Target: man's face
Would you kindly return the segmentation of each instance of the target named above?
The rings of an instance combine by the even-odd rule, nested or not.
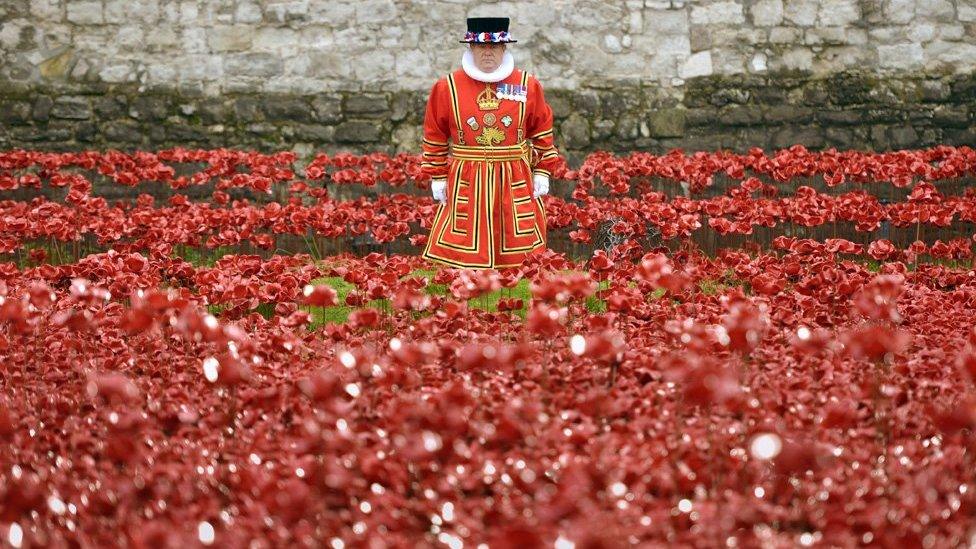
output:
[[[486,43],[484,44],[471,44],[470,46],[475,63],[479,70],[486,72],[491,72],[498,68],[502,61],[506,47],[506,43]]]

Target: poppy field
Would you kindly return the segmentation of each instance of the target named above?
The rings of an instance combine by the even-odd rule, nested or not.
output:
[[[565,238],[514,270],[466,270],[435,266],[418,257],[436,208],[416,155],[319,155],[304,164],[291,152],[268,154],[224,149],[65,153],[0,151],[0,542],[15,547],[557,547],[964,547],[976,541],[976,276],[973,247],[976,242],[976,149],[950,146],[892,152],[812,151],[796,146],[778,151],[591,154],[576,169],[560,166],[545,202],[549,233]]]

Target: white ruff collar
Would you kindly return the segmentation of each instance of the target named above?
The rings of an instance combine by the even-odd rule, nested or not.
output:
[[[470,77],[478,81],[493,83],[501,81],[510,76],[514,69],[514,59],[510,52],[506,51],[503,55],[503,59],[498,68],[489,73],[484,72],[477,68],[470,49],[464,51],[462,59],[462,67],[465,73]]]

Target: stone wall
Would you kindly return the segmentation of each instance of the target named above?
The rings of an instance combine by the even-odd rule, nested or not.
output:
[[[812,148],[836,147],[880,150],[937,144],[976,144],[976,0],[567,0],[500,2],[362,0],[351,2],[300,0],[1,0],[0,5],[0,148],[159,148],[173,145],[255,147],[260,149],[417,151],[426,92],[438,76],[456,67],[464,47],[456,43],[468,15],[506,14],[513,17],[512,32],[521,42],[511,48],[518,64],[539,75],[557,117],[557,144],[573,158],[593,149],[664,151],[675,146],[688,150],[774,148],[800,143]]]

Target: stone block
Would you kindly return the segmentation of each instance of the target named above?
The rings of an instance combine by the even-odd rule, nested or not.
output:
[[[207,43],[212,52],[235,52],[248,50],[251,46],[253,34],[253,28],[241,25],[233,26],[218,26],[214,27],[207,32]]]
[[[763,121],[777,125],[785,123],[806,123],[813,120],[814,110],[808,107],[789,105],[774,105],[765,109],[763,115]]]
[[[21,19],[16,20],[0,20],[0,48],[7,51],[24,50],[30,49],[31,45],[23,40],[25,34],[33,32],[33,27],[31,27],[28,21]]]
[[[699,128],[710,128],[718,124],[720,113],[718,109],[710,107],[704,108],[692,108],[686,109],[685,120],[685,124],[686,128],[695,128],[696,132],[688,132],[697,134]]]
[[[614,121],[609,119],[597,119],[592,122],[592,140],[596,142],[601,142],[611,137],[615,133],[616,125]],[[584,118],[589,115],[583,114]]]
[[[333,124],[343,120],[342,101],[342,97],[338,95],[323,94],[314,96],[311,102],[315,119],[319,122],[327,124]]]
[[[40,95],[35,98],[32,108],[32,119],[39,122],[44,122],[49,120],[52,107],[53,107],[54,103],[53,99],[50,96]]]
[[[321,143],[328,143],[334,141],[336,129],[334,126],[328,126],[317,124],[297,124],[292,126],[292,130],[294,137],[300,140]]]
[[[104,14],[105,22],[109,24],[119,25],[124,24],[131,24],[135,22],[130,16],[127,9],[129,4],[128,0],[105,0],[104,9]]]
[[[783,0],[758,0],[749,9],[753,24],[757,26],[764,27],[776,26],[782,23],[784,15],[784,11]]]
[[[908,29],[907,36],[910,41],[915,42],[927,42],[933,39],[936,35],[936,25],[929,22],[920,22],[913,25]]]
[[[688,111],[687,109],[672,108],[658,110],[651,112],[648,117],[649,132],[650,136],[658,138],[667,137],[681,137],[685,135]]]
[[[101,132],[107,141],[123,143],[139,144],[143,142],[144,136],[141,128],[137,122],[126,120],[109,121],[101,126]]]
[[[969,111],[965,106],[959,105],[938,105],[933,111],[933,120],[938,126],[947,127],[964,128],[974,124],[970,118]]]
[[[905,118],[904,113],[902,110],[895,108],[878,107],[876,108],[867,108],[862,111],[863,120],[868,123],[884,122],[891,123],[902,122]]]
[[[351,77],[353,72],[352,65],[347,58],[337,51],[310,51],[307,72],[309,76],[336,81]]]
[[[386,81],[391,82],[395,79],[395,75],[391,68],[395,67],[396,61],[392,52],[379,50],[370,53],[365,62],[357,63],[349,63],[347,58],[342,62],[347,66],[352,65],[352,71],[355,78],[360,81],[367,82],[373,82]]]
[[[801,38],[803,34],[803,30],[798,28],[786,26],[778,26],[770,29],[769,40],[770,44],[790,44],[798,42]]]
[[[51,123],[44,126],[15,126],[10,129],[11,138],[17,141],[40,142],[56,142],[63,143],[71,140],[73,136],[72,126],[64,124]]]
[[[127,19],[141,22],[152,25],[159,21],[161,13],[159,0],[126,0]]]
[[[818,26],[834,26],[843,27],[850,26],[857,22],[861,19],[862,14],[857,0],[822,0],[819,6],[818,19]]]
[[[774,132],[771,141],[771,145],[776,148],[787,148],[796,144],[801,144],[809,148],[821,148],[824,144],[824,137],[820,129],[816,127],[788,126]]]
[[[236,119],[243,122],[258,120],[263,120],[264,116],[261,101],[258,97],[248,96],[242,96],[237,98],[234,102],[233,108]]]
[[[229,76],[238,76],[271,77],[279,75],[283,72],[283,62],[280,56],[267,53],[243,53],[229,55],[225,58],[224,66],[225,73]]]
[[[748,103],[752,93],[749,90],[730,86],[731,85],[725,85],[717,88],[713,91],[709,99],[710,104],[720,107],[731,103],[738,104],[744,104]]]
[[[165,143],[167,139],[166,136],[166,130],[164,126],[160,124],[155,124],[149,126],[145,131],[145,135],[146,135],[150,144],[154,146],[159,146]]]
[[[7,140],[15,142],[33,142],[41,140],[42,130],[34,126],[24,126],[20,127],[3,128],[7,136]]]
[[[647,9],[643,25],[643,34],[650,36],[683,36],[688,34],[689,24],[689,18],[687,10],[659,10]]]
[[[344,112],[355,117],[375,117],[382,116],[389,113],[389,98],[384,94],[361,94],[356,93],[346,96],[344,103]]]
[[[972,147],[976,147],[976,126],[971,126],[971,127],[964,129],[949,128],[944,130],[943,135],[946,144],[951,144],[959,146],[963,145],[967,145]]]
[[[692,24],[717,25],[740,24],[745,22],[742,5],[736,1],[720,1],[702,5],[696,3],[691,5],[691,12],[690,16]]]
[[[882,12],[885,21],[889,24],[906,24],[912,21],[915,16],[915,8],[916,0],[884,0],[882,8]]]
[[[134,80],[135,74],[132,64],[128,62],[106,64],[98,71],[98,77],[103,81],[107,83],[122,83]]]
[[[209,134],[202,128],[184,123],[178,124],[168,124],[164,126],[165,130],[165,139],[170,142],[185,143],[206,143],[209,139]]]
[[[390,105],[391,111],[389,118],[396,123],[411,118],[418,119],[420,118],[412,115],[417,115],[418,109],[414,107],[417,102],[417,94],[409,91],[401,91],[393,94]],[[419,113],[422,118],[426,105],[426,97],[422,97],[420,105]]]
[[[273,124],[262,122],[249,123],[244,127],[245,131],[252,134],[263,135],[275,135],[279,133],[279,128]]]
[[[595,90],[582,89],[573,95],[573,105],[577,112],[586,113],[594,115],[600,114],[599,113],[601,101],[600,96]]]
[[[760,124],[763,120],[763,112],[761,107],[749,105],[730,105],[720,110],[719,122],[727,126],[750,126]]]
[[[0,123],[14,125],[18,125],[28,123],[31,119],[31,106],[30,102],[21,100],[6,100],[0,99]]]
[[[74,125],[74,138],[81,142],[92,143],[98,138],[98,128],[93,122],[87,121],[83,122],[80,122]]]
[[[87,97],[81,96],[62,96],[55,100],[50,112],[51,117],[63,119],[84,120],[89,119],[92,114],[92,109]]]
[[[683,79],[693,78],[699,76],[704,76],[711,75],[713,71],[711,51],[701,51],[690,56],[680,67],[678,71],[679,77]]]
[[[922,67],[924,60],[923,50],[921,44],[913,43],[906,43],[904,44],[882,45],[877,46],[879,64],[881,68],[908,70]]]
[[[205,98],[198,102],[195,114],[203,124],[212,125],[227,122],[231,115],[231,110],[225,102],[225,101],[219,98]]]
[[[165,27],[156,27],[147,31],[146,35],[145,44],[148,50],[152,52],[167,53],[180,47],[180,36],[175,29]]]
[[[395,56],[394,66],[397,77],[410,77],[423,78],[429,76],[430,68],[430,58],[427,53],[418,49],[416,50],[398,51]]]
[[[210,82],[223,78],[224,74],[224,69],[222,64],[223,58],[218,55],[199,55],[195,54],[182,56],[173,60],[173,64],[178,67],[179,73],[179,80],[181,84],[191,83]]]
[[[888,132],[890,145],[895,148],[902,149],[912,148],[918,140],[918,134],[912,126],[898,126],[889,128]]]
[[[62,20],[63,8],[59,0],[31,0],[30,5],[30,13],[32,17],[39,20],[54,21],[58,21]]]
[[[392,0],[360,0],[355,3],[355,20],[360,24],[387,24],[388,22],[397,18],[397,7]]]
[[[615,137],[622,140],[632,141],[640,136],[640,127],[641,121],[634,116],[622,116],[619,120],[616,127]]]
[[[310,1],[308,0],[301,0],[285,1],[275,0],[265,4],[265,19],[271,21],[280,23],[301,22],[307,21]]]
[[[934,117],[934,109],[930,107],[921,106],[923,107],[914,107],[907,110],[907,120],[913,124],[918,125],[918,123],[922,123],[922,125],[930,125]]]
[[[416,154],[421,150],[422,131],[412,125],[400,125],[394,129],[391,135],[391,139],[396,148],[396,152],[402,152]]]
[[[241,23],[259,23],[262,19],[262,13],[260,4],[254,0],[240,0],[237,4],[234,14],[234,21]]]
[[[853,131],[849,128],[835,127],[824,128],[824,140],[825,146],[841,149],[849,149],[854,148],[856,137]]]
[[[954,103],[962,103],[971,102],[976,95],[976,73],[972,73],[968,75],[960,75],[953,80],[950,84],[951,91],[948,100]]]
[[[382,138],[384,131],[382,124],[378,121],[358,120],[349,120],[339,124],[336,128],[335,133],[335,138],[338,143],[373,143],[378,141]]]
[[[102,3],[98,1],[88,0],[73,0],[66,3],[66,17],[67,21],[80,25],[94,25],[105,23]]]
[[[182,37],[181,42],[183,51],[187,53],[196,54],[206,53],[208,50],[208,46],[207,42],[210,29],[206,28],[191,27],[182,29]]]
[[[165,96],[159,95],[140,95],[132,100],[128,112],[129,116],[138,120],[162,120],[166,118],[171,110],[170,99]]]
[[[864,116],[857,110],[850,109],[848,110],[818,110],[816,114],[817,119],[824,125],[858,125],[864,123]]]
[[[587,119],[579,113],[573,113],[560,125],[557,137],[564,143],[567,148],[574,149],[581,149],[589,145],[591,141],[590,127]]]
[[[614,117],[629,113],[635,113],[640,109],[642,100],[641,96],[635,89],[617,88],[614,92],[610,93],[604,92],[599,96],[600,112],[604,117]]]
[[[545,93],[547,103],[549,104],[552,110],[554,117],[559,118],[563,118],[570,115],[573,111],[571,98],[568,92],[563,90],[553,90]]]
[[[819,0],[784,0],[784,16],[785,20],[795,25],[805,27],[814,25],[818,14]]]
[[[789,90],[781,80],[777,85],[766,84],[755,88],[751,88],[752,101],[758,104],[771,105],[779,105],[789,102]],[[772,81],[776,81],[775,77]]]
[[[309,104],[300,99],[296,98],[269,96],[262,97],[262,106],[268,120],[313,120],[313,115],[312,110]]]
[[[951,91],[948,84],[940,80],[926,80],[920,83],[919,94],[919,99],[924,102],[941,102],[947,100]]]
[[[256,51],[278,52],[294,50],[300,46],[299,34],[295,31],[291,29],[279,27],[262,27],[253,32],[252,49]]]
[[[956,10],[953,4],[950,0],[925,0],[924,2],[920,2],[915,12],[916,20],[920,19],[927,20],[937,21],[945,23],[952,23],[956,22]],[[965,5],[965,1],[959,3]]]

